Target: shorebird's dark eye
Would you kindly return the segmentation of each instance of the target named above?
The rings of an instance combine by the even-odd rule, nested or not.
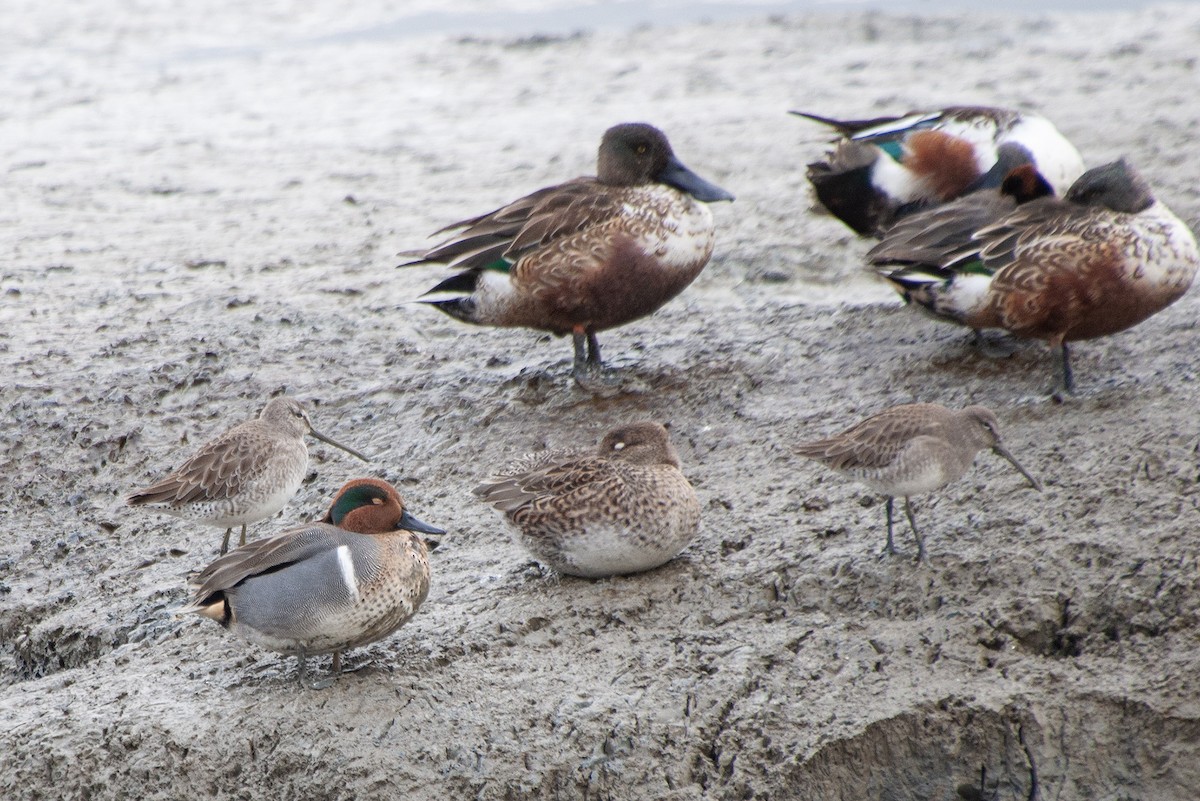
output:
[[[615,452],[621,450],[626,447],[626,443],[623,441],[618,441],[613,444],[612,448]]]
[[[648,146],[644,144],[640,144],[635,148],[635,152],[639,155],[644,155],[648,150]]]

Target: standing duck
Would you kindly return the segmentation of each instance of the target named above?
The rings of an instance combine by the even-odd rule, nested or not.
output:
[[[462,229],[411,264],[440,263],[460,271],[426,292],[427,302],[456,319],[479,325],[532,328],[574,338],[574,376],[586,387],[602,367],[597,333],[649,315],[687,287],[708,262],[714,248],[714,221],[706,203],[734,199],[731,194],[696,175],[676,158],[664,133],[645,123],[625,123],[607,129],[599,146],[597,176],[580,178],[538,190],[495,211],[447,226],[438,233]]]
[[[1046,340],[1054,353],[1055,375],[1051,392],[1058,396],[1075,390],[1067,343],[1117,333],[1138,324],[1180,298],[1190,286],[1200,264],[1200,251],[1192,231],[1155,197],[1146,181],[1124,159],[1086,171],[1061,198],[1047,195],[1022,202],[1004,199],[990,204],[972,197],[900,221],[868,255],[868,260],[910,300],[937,317],[976,329],[999,328],[1019,337]]]

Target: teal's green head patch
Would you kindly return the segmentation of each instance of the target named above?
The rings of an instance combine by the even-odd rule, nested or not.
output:
[[[335,525],[340,525],[347,515],[356,509],[371,505],[378,501],[387,502],[388,496],[377,486],[363,484],[350,487],[339,495],[329,513],[329,520]]]

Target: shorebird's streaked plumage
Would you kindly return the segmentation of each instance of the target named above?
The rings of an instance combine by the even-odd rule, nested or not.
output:
[[[672,559],[698,534],[701,507],[693,489],[680,470],[680,462],[664,427],[656,423],[643,422],[620,426],[607,433],[596,451],[571,453],[557,450],[524,458],[474,490],[477,495],[502,513],[512,525],[521,544],[540,561],[563,573],[592,578],[650,570]]]
[[[977,195],[900,221],[868,255],[868,260],[910,300],[940,318],[977,329],[1000,328],[1021,337],[1045,340],[1055,353],[1055,393],[1074,389],[1066,343],[1114,334],[1134,326],[1179,299],[1189,289],[1200,263],[1200,250],[1190,229],[1153,195],[1149,186],[1123,159],[1085,172],[1061,198],[1042,196],[1020,203],[987,203]]]
[[[300,681],[304,681],[306,656],[334,653],[332,675],[339,674],[341,651],[379,640],[395,631],[413,616],[429,592],[430,572],[427,543],[417,532],[439,535],[446,533],[409,515],[398,492],[389,483],[376,479],[358,479],[344,484],[323,519],[243,546],[214,561],[191,580],[192,595],[179,614],[194,613],[213,619],[239,636],[266,649],[298,656]]]
[[[462,229],[411,264],[442,263],[460,271],[428,291],[429,303],[454,318],[478,325],[532,328],[575,338],[575,375],[583,384],[602,364],[596,333],[649,315],[688,286],[706,265],[714,247],[714,223],[706,203],[734,198],[728,192],[702,179],[679,162],[662,132],[646,123],[626,123],[606,130],[599,149],[597,177],[584,177],[539,190],[490,213],[447,226],[441,232]]]
[[[842,137],[824,160],[809,164],[808,177],[821,204],[859,234],[879,236],[901,217],[941,204],[983,188],[997,187],[1010,170],[1026,162],[1034,165],[1058,194],[1064,191],[1085,169],[1079,151],[1041,115],[1001,108],[964,106],[877,119],[841,121],[801,112],[795,114],[834,128]]]
[[[246,525],[268,518],[281,510],[298,490],[307,471],[308,451],[304,438],[306,434],[367,461],[365,456],[315,430],[305,410],[295,399],[277,396],[268,403],[257,418],[240,424],[204,445],[175,471],[161,481],[128,495],[125,499],[130,506],[143,506],[182,518],[226,529],[221,548],[222,555],[227,552],[232,528],[241,525],[240,545],[246,543]]]
[[[895,553],[893,537],[893,505],[895,497],[904,497],[906,514],[918,544],[918,562],[925,558],[924,540],[916,526],[909,496],[930,492],[960,478],[972,464],[978,451],[987,448],[1011,462],[1035,489],[1041,490],[1040,483],[1002,446],[996,416],[984,406],[969,406],[961,410],[951,410],[939,405],[922,403],[896,406],[875,415],[836,435],[796,446],[796,453],[819,462],[887,496],[887,553]]]

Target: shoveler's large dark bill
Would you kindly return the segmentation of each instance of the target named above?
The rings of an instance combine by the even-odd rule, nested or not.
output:
[[[665,168],[656,178],[661,182],[667,184],[691,195],[702,202],[732,201],[736,198],[730,193],[722,188],[703,179],[681,163],[675,157],[671,155]]]

